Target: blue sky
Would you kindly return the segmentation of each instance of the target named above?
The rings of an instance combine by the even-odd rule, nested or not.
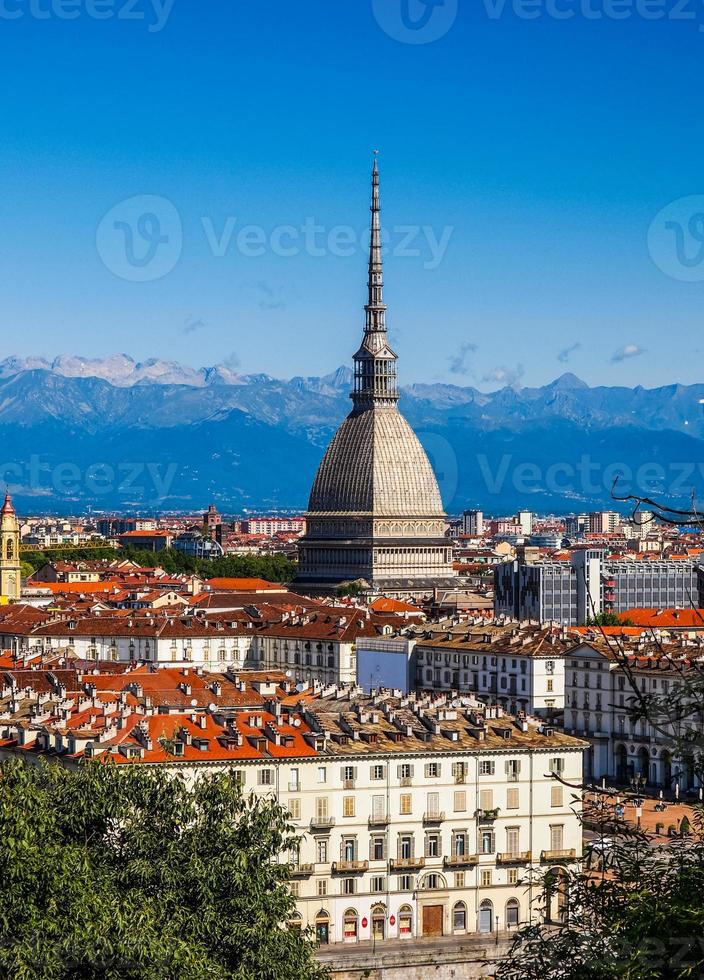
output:
[[[1,111],[0,170],[0,356],[72,352],[94,357],[123,350],[136,358],[169,357],[197,366],[227,361],[239,370],[285,376],[323,373],[349,361],[361,330],[371,148],[381,147],[383,221],[391,244],[386,259],[387,303],[402,381],[445,381],[493,389],[505,382],[539,385],[570,369],[592,384],[658,384],[701,381],[704,276],[704,107],[704,8],[654,0],[516,0],[447,0],[435,9],[418,0],[206,0],[177,0],[161,13],[156,0],[0,0]]]

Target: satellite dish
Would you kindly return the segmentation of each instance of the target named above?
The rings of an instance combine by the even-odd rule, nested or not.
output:
[[[198,703],[198,700],[195,698],[193,698],[190,703],[192,707],[197,707]]]
[[[297,728],[301,726],[301,721],[298,717],[293,720],[293,726]]]

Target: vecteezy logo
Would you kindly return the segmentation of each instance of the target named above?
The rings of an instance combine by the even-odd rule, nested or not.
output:
[[[686,282],[697,282],[704,281],[704,195],[692,195],[675,200],[662,209],[652,221],[648,233],[648,248],[652,259],[661,271],[672,278]]]
[[[440,39],[450,30],[456,18],[458,10],[458,0],[372,0],[372,8],[374,16],[381,28],[391,37],[403,43],[412,44],[426,44]]]
[[[106,268],[119,278],[135,282],[145,282],[159,279],[171,272],[180,258],[182,247],[182,227],[179,213],[173,204],[165,198],[153,195],[139,195],[120,202],[110,209],[100,222],[96,235],[97,251]]]

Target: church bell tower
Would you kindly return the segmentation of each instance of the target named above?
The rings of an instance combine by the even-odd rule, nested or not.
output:
[[[21,570],[19,550],[20,540],[20,531],[17,516],[9,492],[7,492],[4,503],[0,511],[0,603],[5,604],[10,601],[19,600],[21,592]]]

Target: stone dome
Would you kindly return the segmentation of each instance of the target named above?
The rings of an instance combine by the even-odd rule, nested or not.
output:
[[[444,517],[438,485],[427,455],[416,435],[393,403],[352,412],[343,422],[331,442],[319,467],[311,492],[308,510],[310,514],[369,514],[375,517]]]

